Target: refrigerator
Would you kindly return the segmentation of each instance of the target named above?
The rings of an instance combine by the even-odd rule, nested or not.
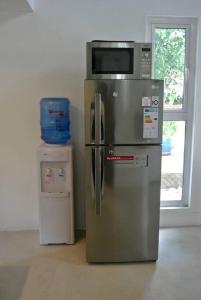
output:
[[[85,144],[86,158],[85,162],[86,214],[86,253],[87,261],[91,263],[120,262],[151,261],[157,260],[158,256],[159,223],[160,201],[161,157],[163,99],[163,80],[111,80],[85,80]]]

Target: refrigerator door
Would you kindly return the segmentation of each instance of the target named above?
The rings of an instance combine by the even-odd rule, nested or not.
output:
[[[120,145],[125,144],[160,144],[162,141],[162,122],[163,100],[163,81],[157,80],[85,80],[85,144],[100,144],[107,145],[116,144]]]
[[[86,153],[87,157],[86,164],[86,237],[87,243],[86,252],[88,262],[120,262],[157,260],[158,254],[159,215],[160,207],[160,181],[161,147],[157,145],[152,146],[126,146],[102,147],[90,146],[86,147]]]

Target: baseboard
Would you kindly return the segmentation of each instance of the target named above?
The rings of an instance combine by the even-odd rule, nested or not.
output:
[[[186,209],[180,208],[182,209],[161,209],[160,216],[160,227],[170,227],[189,226],[201,226],[201,212],[194,212],[190,211],[187,207]],[[0,231],[18,231],[39,230],[39,227],[35,225],[15,225],[17,226],[11,225],[13,226],[0,226]],[[76,231],[80,231],[85,230],[85,225],[81,226],[81,224],[78,225],[80,226],[76,226]]]
[[[180,209],[177,209],[173,210],[161,210],[160,219],[160,227],[169,227],[188,226],[200,226],[201,224],[201,213],[199,212],[192,212],[187,209],[179,210]]]
[[[40,229],[36,226],[4,226],[6,227],[2,226],[0,227],[0,231],[31,231],[35,230],[33,231],[37,231]]]

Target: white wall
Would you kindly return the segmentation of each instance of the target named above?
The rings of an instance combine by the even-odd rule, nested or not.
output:
[[[1,142],[0,147],[0,229],[38,228],[36,161],[36,153],[37,147],[40,142],[39,117],[39,99],[44,96],[67,96],[72,102],[72,128],[73,142],[75,146],[75,162],[76,214],[77,226],[81,227],[83,223],[83,208],[84,204],[83,187],[84,174],[83,169],[84,160],[83,115],[83,81],[85,77],[85,42],[94,39],[121,39],[141,41],[145,40],[145,15],[159,15],[201,17],[201,1],[191,0],[190,5],[188,0],[169,1],[161,0],[140,0],[106,0],[38,0],[38,8],[36,12],[31,14],[23,14],[16,16],[15,12],[10,12],[2,17],[0,12],[0,138]],[[201,187],[200,183],[201,173],[201,136],[199,132],[199,118],[201,118],[201,87],[199,81],[201,77],[201,46],[198,41],[197,79],[198,79],[195,127],[196,125],[193,177],[192,207],[190,211],[180,211],[180,223],[185,222],[189,224],[201,224]],[[170,212],[162,212],[161,222],[167,226],[170,219]],[[172,219],[174,223],[178,223],[177,213],[174,209]]]

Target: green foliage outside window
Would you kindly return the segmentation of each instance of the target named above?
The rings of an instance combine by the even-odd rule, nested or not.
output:
[[[175,134],[177,130],[177,126],[176,121],[164,121],[163,124],[163,136],[166,138],[170,138]]]
[[[176,29],[168,28],[156,28],[155,31],[155,51],[154,58],[155,56],[154,67],[154,79],[163,79],[165,91],[164,92],[164,100],[165,108],[182,108],[183,96],[184,70],[185,58],[185,29],[181,29],[175,28]]]

